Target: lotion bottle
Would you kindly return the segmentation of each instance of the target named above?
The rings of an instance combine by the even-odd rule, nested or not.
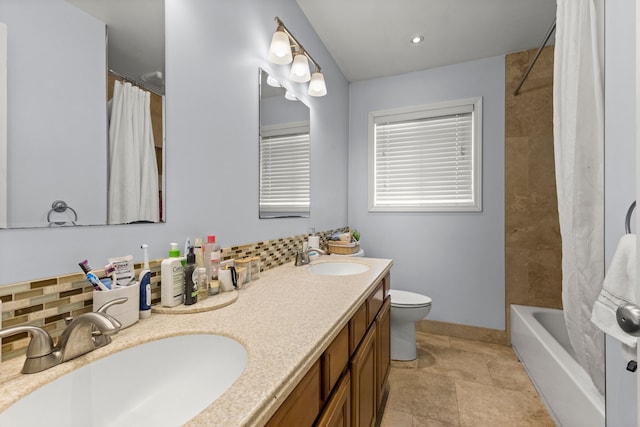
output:
[[[198,299],[198,290],[197,286],[194,282],[194,273],[196,273],[196,256],[194,252],[194,246],[189,246],[189,251],[186,257],[186,263],[184,269],[184,305],[192,305],[196,303]]]
[[[173,307],[183,303],[184,283],[184,268],[182,263],[184,258],[180,256],[180,252],[178,248],[178,243],[171,243],[171,248],[169,252],[169,258],[163,260],[161,264],[161,304],[165,307]]]
[[[143,268],[139,275],[140,296],[139,315],[139,319],[144,319],[149,317],[151,312],[151,273],[149,267],[148,248],[148,244],[142,244],[141,246],[144,256],[144,261]]]

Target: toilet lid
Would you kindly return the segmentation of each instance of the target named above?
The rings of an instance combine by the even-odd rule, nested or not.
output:
[[[429,297],[419,294],[407,291],[397,290],[392,289],[388,291],[391,298],[391,305],[397,307],[421,307],[430,306],[432,301]]]

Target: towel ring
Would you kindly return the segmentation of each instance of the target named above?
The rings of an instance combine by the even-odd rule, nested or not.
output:
[[[636,206],[636,201],[634,200],[631,204],[626,214],[625,223],[625,230],[626,234],[631,234],[631,229],[630,225],[631,219],[632,214]]]
[[[59,225],[63,225],[68,221],[56,221],[52,222],[50,218],[52,213],[54,212],[58,213],[62,213],[68,210],[72,212],[74,217],[71,223],[75,226],[78,219],[77,212],[64,201],[60,200],[57,200],[52,203],[52,206],[48,213],[47,218],[49,224],[49,228],[52,224]]]

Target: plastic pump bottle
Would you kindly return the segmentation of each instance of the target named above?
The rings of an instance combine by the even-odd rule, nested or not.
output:
[[[189,251],[186,257],[186,263],[184,269],[184,281],[185,285],[184,292],[184,305],[192,305],[196,303],[198,299],[198,291],[197,284],[194,283],[194,273],[196,273],[196,256],[194,250],[194,246],[189,246]]]
[[[163,260],[161,264],[161,305],[165,307],[173,307],[183,303],[184,283],[184,268],[182,263],[184,258],[180,256],[180,252],[178,248],[178,243],[171,243],[171,248],[169,252],[169,258]]]
[[[151,273],[149,268],[148,245],[143,243],[141,246],[144,254],[144,261],[143,268],[139,275],[140,296],[139,315],[139,319],[144,319],[149,317],[151,312]]]

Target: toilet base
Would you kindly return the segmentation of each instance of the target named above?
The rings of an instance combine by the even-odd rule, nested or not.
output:
[[[399,361],[411,361],[417,359],[416,345],[415,322],[394,322],[393,315],[391,318],[391,335],[390,339],[391,343],[391,359]]]

